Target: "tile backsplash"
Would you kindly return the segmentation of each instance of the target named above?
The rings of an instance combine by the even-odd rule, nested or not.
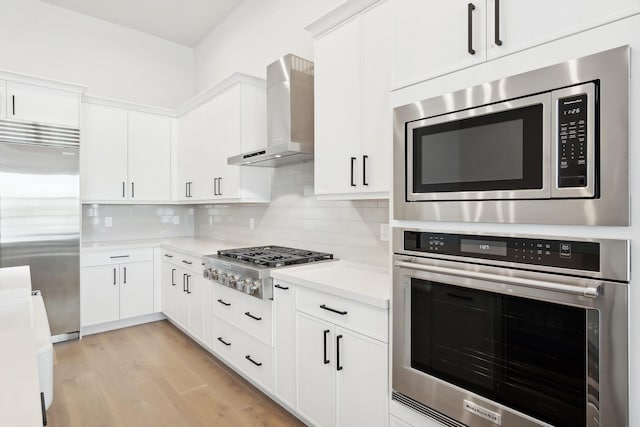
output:
[[[194,237],[194,207],[179,205],[108,205],[86,204],[82,206],[82,233],[83,241],[105,241],[146,239],[180,237]]]
[[[313,163],[306,163],[274,169],[271,204],[233,205],[204,205],[195,207],[195,237],[237,242],[242,245],[281,245],[333,253],[336,258],[387,267],[390,242],[380,240],[381,228],[389,226],[389,200],[333,201],[318,200],[313,194]]]

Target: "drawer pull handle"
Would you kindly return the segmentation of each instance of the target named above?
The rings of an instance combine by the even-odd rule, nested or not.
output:
[[[245,312],[245,315],[257,321],[263,320],[262,319],[262,317],[257,317],[253,315],[249,312]]]
[[[330,331],[330,330],[326,329],[328,330],[324,330],[324,339],[323,343],[324,355],[324,364],[329,364],[330,362],[330,361],[327,357],[327,338]]]
[[[168,254],[164,254],[165,257],[169,258],[173,258],[173,255]]]
[[[129,255],[120,255],[116,256],[110,256],[111,259],[125,258],[129,258]]]
[[[42,418],[43,426],[47,426],[48,422],[47,421],[46,409],[44,392],[41,392],[40,395],[41,410],[42,414]]]
[[[274,287],[282,290],[288,290],[289,288],[290,287],[285,287],[278,284],[277,284],[275,285],[274,286]]]
[[[190,265],[193,263],[190,261],[182,260],[182,262],[186,264]]]
[[[216,300],[221,304],[225,306],[230,306],[231,304],[232,303],[228,303],[221,299]]]
[[[319,306],[321,307],[319,308],[336,313],[342,315],[347,315],[347,311],[342,311],[338,310],[328,307],[324,304],[323,304]]]
[[[251,355],[246,355],[245,358],[255,365],[258,366],[262,366],[262,364],[261,362],[257,362],[253,360],[250,356]]]
[[[339,371],[343,370],[343,366],[341,366],[340,361],[340,341],[343,337],[343,335],[338,335],[336,338],[336,361],[337,359],[336,367],[337,371]]]
[[[222,337],[218,337],[217,340],[224,344],[226,346],[231,346],[231,343],[225,341]]]

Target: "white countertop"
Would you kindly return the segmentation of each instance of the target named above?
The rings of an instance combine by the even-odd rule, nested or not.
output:
[[[31,295],[31,279],[29,266],[19,266],[13,267],[0,268],[0,298],[29,298]]]
[[[314,263],[274,270],[270,273],[273,278],[351,299],[377,307],[388,309],[391,289],[391,277],[389,273],[381,271],[377,267],[364,264],[353,263],[339,260],[340,261]]]
[[[170,249],[197,257],[215,253],[219,250],[242,247],[245,246],[252,246],[236,242],[226,242],[185,237],[183,238],[157,239],[135,240],[106,241],[100,242],[83,242],[81,247],[82,251],[103,250],[113,250],[137,248],[160,247]]]

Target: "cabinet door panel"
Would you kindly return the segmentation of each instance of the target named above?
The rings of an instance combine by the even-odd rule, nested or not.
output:
[[[87,326],[117,320],[119,319],[119,273],[117,264],[108,266],[85,267],[81,268],[81,326]]]
[[[213,291],[213,282],[206,280],[202,280],[203,319],[203,339],[207,347],[211,349],[213,348],[214,340],[214,334],[213,330],[214,316]]]
[[[297,368],[297,393],[298,411],[315,424],[325,427],[331,427],[335,425],[335,358],[333,325],[297,312],[296,317],[296,346]],[[329,362],[325,363],[325,353]]]
[[[488,58],[491,59],[544,43],[640,12],[640,0],[610,0],[605,3],[600,0],[568,0],[562,1],[542,0],[534,2],[522,2],[510,0],[499,1],[499,32],[502,45],[498,46],[495,41],[495,28],[496,4],[495,0],[488,0],[487,7],[487,16]]]
[[[348,21],[317,39],[315,45],[315,69],[314,73],[315,99],[315,194],[336,194],[354,192],[357,187],[350,184],[358,185],[359,158],[361,145],[361,101],[361,59],[359,54],[361,47],[361,18],[357,17]],[[353,179],[352,176],[351,157],[356,158],[353,162]]]
[[[83,104],[83,127],[81,137],[81,183],[82,199],[90,201],[121,201],[126,200],[127,166],[127,112],[121,109],[91,104]]]
[[[335,336],[336,346],[336,365],[338,361],[338,352],[340,370],[336,370],[337,375],[336,381],[337,390],[336,397],[337,426],[345,426],[364,425],[373,427],[377,426],[382,427],[387,425],[388,388],[387,345],[346,329],[336,328]]]
[[[129,199],[137,201],[170,201],[171,175],[170,171],[171,163],[170,155],[171,131],[171,118],[152,114],[130,111],[128,117],[128,159]]]
[[[240,197],[240,167],[227,164],[227,158],[241,152],[242,125],[241,111],[241,85],[236,85],[218,96],[215,100],[213,117],[217,130],[213,133],[214,137],[211,142],[215,147],[217,162],[214,170],[215,176],[219,181],[216,198],[226,199]]]
[[[182,269],[177,269],[176,273],[177,291],[178,294],[177,299],[177,319],[178,323],[185,329],[189,330],[189,301],[189,295],[186,291],[187,285],[187,277],[188,273]]]
[[[120,319],[153,313],[153,261],[136,263],[129,263],[120,265]]]
[[[295,384],[296,380],[295,371],[296,361],[294,344],[295,342],[295,325],[294,288],[292,285],[284,283],[275,283],[274,290],[273,312],[274,318],[275,380],[275,394],[282,400],[292,408],[296,408],[295,389]]]
[[[425,0],[393,0],[392,18],[394,23],[393,40],[393,88],[399,88],[440,75],[477,64],[486,60],[486,0],[451,0],[447,1]],[[475,9],[472,13],[472,33],[474,56],[468,53],[468,3],[474,4]]]
[[[37,122],[77,128],[79,126],[80,114],[80,103],[79,94],[55,89],[9,81],[7,84],[8,112],[7,117],[12,119]]]
[[[172,320],[177,320],[177,297],[178,295],[177,268],[169,262],[163,261],[162,264],[162,309],[163,313]]]
[[[207,285],[202,277],[189,273],[188,276],[187,287],[187,291],[189,302],[189,325],[188,330],[196,337],[202,340],[204,339],[203,332],[203,303],[204,293],[203,288]]]
[[[362,157],[358,159],[362,171],[357,178],[363,192],[386,192],[390,190],[391,169],[392,123],[393,121],[389,98],[391,83],[391,21],[390,17],[391,5],[388,1],[379,4],[362,15],[363,35],[362,45],[363,115]]]
[[[198,172],[202,169],[204,155],[202,153],[200,145],[201,137],[201,133],[200,128],[203,121],[203,115],[201,107],[186,114],[178,119],[178,124],[177,176],[178,181],[177,188],[177,194],[174,195],[177,200],[186,201],[197,199],[201,188]],[[191,191],[191,197],[189,197],[189,186]]]

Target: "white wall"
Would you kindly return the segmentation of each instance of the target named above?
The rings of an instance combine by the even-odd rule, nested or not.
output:
[[[197,92],[202,90],[223,79],[235,71],[265,78],[267,65],[285,54],[292,53],[307,59],[313,60],[313,39],[303,28],[344,0],[245,0],[213,31],[200,44],[195,51],[196,83]]]
[[[87,85],[89,94],[164,107],[176,107],[193,95],[194,50],[162,39],[47,4],[39,0],[0,0],[0,69]]]
[[[199,238],[236,242],[241,245],[280,245],[332,253],[340,259],[386,267],[389,259],[389,242],[380,240],[381,225],[389,222],[388,200],[336,201],[319,201],[312,193],[314,176],[312,163],[275,168],[272,184],[272,203],[265,205],[223,205],[195,206],[195,235]],[[254,219],[254,230],[249,228],[250,218]]]

